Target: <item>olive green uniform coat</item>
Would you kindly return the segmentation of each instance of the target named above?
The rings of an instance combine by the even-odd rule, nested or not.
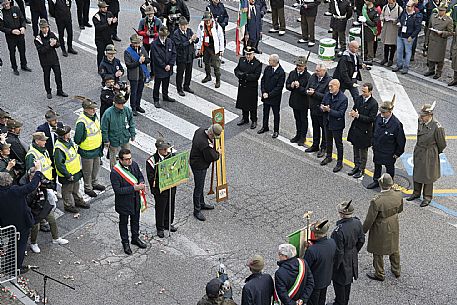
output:
[[[448,16],[439,17],[438,14],[432,14],[430,21],[430,28],[432,28],[439,31],[443,31],[443,33],[439,34],[434,31],[429,30],[428,40],[427,43],[428,47],[428,51],[427,60],[433,62],[442,62],[444,61],[447,42],[448,37],[452,36],[453,32],[453,23],[452,19]]]

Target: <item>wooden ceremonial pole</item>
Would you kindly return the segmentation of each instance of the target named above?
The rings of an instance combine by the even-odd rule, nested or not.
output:
[[[220,158],[215,162],[216,172],[216,202],[224,201],[228,199],[228,190],[226,176],[225,148],[225,117],[224,108],[217,108],[212,113],[212,123],[221,125],[223,129],[219,139],[215,139],[215,148],[221,150]]]

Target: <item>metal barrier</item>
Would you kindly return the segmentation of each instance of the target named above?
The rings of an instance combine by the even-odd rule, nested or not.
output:
[[[11,225],[9,226],[0,228],[0,284],[9,281],[16,279],[18,270],[17,265],[17,234],[15,226]]]

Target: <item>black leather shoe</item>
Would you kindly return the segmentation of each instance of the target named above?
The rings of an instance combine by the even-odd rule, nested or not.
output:
[[[193,90],[190,88],[184,88],[183,90],[186,92],[193,94],[195,93],[194,90]]]
[[[173,232],[177,232],[178,229],[174,226],[172,224],[170,227],[170,231]]]
[[[161,108],[160,102],[158,101],[154,101],[154,106],[157,108]]]
[[[420,198],[420,195],[414,194],[413,194],[407,198],[406,201],[414,201],[416,199]]]
[[[335,167],[333,168],[333,172],[335,173],[341,171],[341,170],[343,167],[342,163],[337,163]]]
[[[165,234],[164,236],[164,231],[163,230],[159,230],[158,232],[157,230],[157,236],[160,238],[164,238]]]
[[[90,28],[93,26],[91,24],[87,23],[83,25],[86,27]]]
[[[279,135],[279,133],[275,131],[274,133],[273,131],[272,138],[277,138]]]
[[[52,94],[51,93],[47,93],[47,99],[52,99]]]
[[[139,238],[137,238],[133,240],[132,239],[131,244],[132,244],[137,246],[142,249],[148,248],[147,247],[146,243],[145,243]]]
[[[57,91],[57,96],[66,97],[68,97],[68,94],[62,91]]]
[[[325,165],[326,165],[332,162],[332,158],[330,157],[325,157],[320,163],[320,165],[324,166]]]
[[[72,48],[69,48],[68,51],[68,53],[75,55],[79,53],[78,52]]]
[[[370,279],[378,281],[382,281],[380,282],[384,281],[384,278],[381,278],[371,273],[367,273],[366,276]]]
[[[305,146],[305,141],[307,141],[303,138],[302,138],[300,139],[299,139],[297,143],[299,147],[300,146]]]
[[[68,52],[66,51],[62,51],[62,55],[65,57],[68,57]]]
[[[368,189],[374,189],[379,187],[379,185],[378,181],[374,181],[368,185],[367,188]]]
[[[441,74],[435,74],[433,77],[433,79],[439,79],[441,76]]]
[[[214,206],[213,205],[209,205],[205,203],[206,204],[201,205],[201,209],[204,210],[213,210],[214,208]]]
[[[172,102],[178,102],[176,100],[168,96],[164,96],[163,99],[163,101]]]
[[[321,158],[324,157],[325,153],[325,149],[320,149],[318,153],[317,154],[317,158]]]
[[[140,106],[139,106],[135,109],[140,113],[145,113],[146,111]]]
[[[304,152],[311,153],[319,151],[319,148],[311,146],[312,147],[310,147],[304,150],[306,151]]]
[[[79,26],[80,30],[84,30],[85,28],[85,26],[83,25],[81,25]]]
[[[391,67],[393,65],[393,61],[389,60],[387,63],[387,67]]]
[[[13,71],[14,75],[19,76],[20,74],[18,70],[16,69],[14,70]]]
[[[123,245],[124,253],[128,255],[132,255],[133,252],[132,251],[129,244],[127,243],[123,243]]]
[[[381,65],[385,65],[386,64],[388,60],[387,59],[383,59],[379,64]]]
[[[116,35],[112,37],[113,42],[114,41],[121,42],[121,39]]]
[[[290,139],[290,143],[297,143],[300,138],[297,134],[295,137],[294,135],[294,137]]]
[[[185,93],[182,91],[178,91],[178,94],[183,97],[185,96]]]
[[[398,66],[394,68],[393,67],[392,72],[397,72],[401,70],[402,68],[403,67],[398,67]]]
[[[262,134],[270,130],[267,128],[267,129],[262,127],[258,132],[257,130],[257,134]]]
[[[250,128],[251,129],[255,129],[257,126],[257,122],[252,122]]]
[[[247,120],[241,119],[237,124],[237,126],[241,126],[249,123],[249,121]]]
[[[133,117],[134,116],[138,116],[138,111],[136,110],[132,110]]]
[[[353,178],[358,179],[362,177],[363,177],[364,173],[364,170],[360,170],[352,176]]]
[[[85,189],[84,193],[91,197],[97,197],[97,194],[92,190],[88,190],[86,191]]]
[[[79,209],[74,206],[65,206],[64,209],[67,212],[74,213],[78,213],[79,211]]]
[[[29,72],[32,72],[32,68],[31,70],[28,66],[23,66],[25,67],[21,67],[21,70]]]
[[[106,187],[100,184],[94,184],[93,187],[94,190],[103,191],[107,188]]]
[[[355,167],[349,172],[348,173],[349,176],[353,176],[355,174],[359,171],[359,168],[357,167]]]
[[[194,213],[194,217],[196,218],[200,221],[205,221],[206,219],[206,217],[199,211],[200,212]]]
[[[430,204],[430,200],[425,199],[421,202],[420,207],[425,207],[429,205]]]
[[[424,73],[424,77],[425,75],[426,77],[434,75],[436,73],[433,71],[426,71],[428,72]]]

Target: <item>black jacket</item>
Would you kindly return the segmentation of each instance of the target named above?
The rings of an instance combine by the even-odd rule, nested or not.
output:
[[[313,244],[307,249],[305,253],[304,258],[308,264],[313,275],[314,281],[314,289],[321,289],[325,288],[329,286],[331,282],[333,270],[334,259],[336,251],[336,244],[334,240],[324,237],[316,240],[313,240]]]
[[[365,103],[363,96],[361,95],[355,99],[354,103],[353,110],[357,110],[359,114],[359,118],[354,118],[351,124],[348,134],[348,141],[352,143],[355,147],[362,148],[366,148],[371,146],[372,139],[373,133],[373,124],[377,114],[378,110],[378,102],[371,96]]]
[[[284,8],[284,0],[270,0],[270,5],[272,9],[283,8]]]
[[[71,0],[67,1],[68,0],[55,0],[55,4],[54,1],[50,0],[49,2],[48,0],[49,9],[49,13],[51,16],[56,18],[56,20],[62,21],[71,20]]]
[[[120,11],[120,7],[119,0],[105,0],[105,1],[109,6],[108,5],[108,10],[115,16],[117,16]]]
[[[357,80],[361,80],[361,75],[360,70],[362,66],[361,58],[356,54],[357,60],[357,65],[355,64],[354,57],[346,50],[343,55],[339,61],[337,66],[333,74],[333,79],[338,79],[340,82],[340,89],[343,90],[351,88],[353,84],[357,82]],[[355,78],[353,78],[355,71],[357,74]]]
[[[316,17],[318,12],[318,7],[321,3],[321,1],[319,0],[315,0],[311,2],[304,2],[300,8],[300,14],[303,16]],[[305,7],[306,4],[306,9]]]
[[[261,86],[262,100],[264,104],[280,106],[282,95],[282,90],[284,86],[285,80],[285,73],[280,64],[274,72],[272,66],[268,66],[264,69],[264,73],[261,79]],[[268,98],[266,99],[263,98],[263,93],[268,93]]]
[[[217,152],[207,136],[205,128],[200,128],[196,130],[192,141],[192,145],[190,153],[190,165],[193,170],[195,169],[198,170],[207,169],[211,163],[219,159],[219,153]]]
[[[151,45],[151,58],[153,62],[153,73],[156,78],[163,78],[170,77],[173,73],[173,67],[176,63],[176,50],[175,46],[173,42],[170,38],[166,38],[164,45],[160,39],[155,40]],[[166,72],[165,68],[168,64],[170,66],[170,70]]]
[[[49,3],[53,1],[39,0],[29,0],[29,3],[31,11],[42,12],[42,11],[46,11],[46,2],[48,2]]]
[[[92,21],[94,25],[95,29],[95,42],[98,43],[112,44],[112,39],[111,39],[113,31],[115,27],[115,23],[108,24],[107,18],[114,18],[113,14],[109,11],[108,10],[105,14],[99,11],[93,16]]]
[[[271,305],[272,298],[274,289],[274,285],[272,277],[268,274],[262,273],[253,273],[245,280],[245,284],[242,290],[241,305]]]
[[[54,159],[53,157],[54,153],[54,144],[58,137],[56,133],[54,136],[54,143],[51,136],[51,131],[48,123],[46,122],[37,127],[36,131],[39,132],[44,132],[48,139],[46,142],[46,148],[53,163]],[[59,128],[63,128],[63,123],[61,122],[57,122],[57,127]]]
[[[50,66],[59,65],[59,59],[57,54],[56,49],[60,47],[59,41],[57,37],[53,32],[49,31],[47,36],[45,38],[41,30],[39,34],[35,39],[34,43],[38,52],[39,60],[42,67],[46,66]],[[53,46],[50,45],[50,39],[52,38],[56,40],[56,44]]]
[[[326,73],[324,77],[319,81],[318,77],[315,73],[310,76],[306,90],[312,87],[315,91],[313,95],[308,96],[309,104],[309,108],[312,116],[322,116],[323,114],[320,108],[324,95],[329,92],[328,89],[328,85],[332,78]]]
[[[301,110],[307,110],[309,107],[309,103],[308,96],[306,93],[306,89],[310,76],[306,68],[305,69],[300,76],[296,69],[290,72],[286,82],[286,86],[287,90],[291,91],[289,99],[289,106],[294,109]],[[291,88],[291,82],[298,81],[300,85],[298,88]]]
[[[105,56],[104,56],[100,64],[98,72],[102,79],[102,85],[104,85],[104,77],[107,75],[111,75],[115,77],[115,83],[118,83],[120,78],[115,76],[116,71],[122,71],[122,72],[124,76],[125,71],[119,59],[115,57],[112,62],[108,61],[107,57]]]
[[[335,96],[329,92],[324,96],[322,103],[324,105],[330,105],[330,112],[323,112],[324,126],[328,126],[329,130],[341,130],[345,128],[345,120],[346,112],[348,105],[348,99],[341,90]]]
[[[23,186],[13,185],[9,187],[0,187],[0,227],[4,227],[10,225],[14,225],[18,231],[22,231],[31,228],[35,223],[33,215],[28,205],[27,206],[26,196],[35,190],[38,186],[43,177],[41,172],[37,171],[31,181],[31,182]]]
[[[132,215],[136,214],[140,212],[140,199],[139,192],[134,190],[134,187],[131,185],[123,178],[112,168],[110,175],[110,179],[115,196],[115,209],[118,214],[125,215]],[[132,175],[136,177],[139,183],[144,182],[144,178],[139,168],[137,163],[133,161],[131,166],[129,170]]]
[[[339,32],[344,32],[346,29],[347,20],[351,18],[353,13],[353,11],[352,4],[350,0],[331,0],[329,6],[330,11],[333,15],[337,15],[337,12],[335,8],[335,3],[336,1],[340,12],[340,16],[345,16],[345,18],[341,19],[336,18],[332,16],[330,22],[330,26],[334,31]]]
[[[11,132],[8,132],[6,142],[10,144],[11,144],[10,151],[11,149],[10,156],[8,156],[12,159],[16,159],[16,160],[21,162],[24,163],[24,170],[25,168],[25,158],[27,151],[25,147],[23,145],[19,138],[19,136]]]
[[[146,170],[147,178],[151,192],[154,196],[158,196],[159,195],[168,197],[169,195],[169,191],[171,190],[166,190],[161,193],[159,187],[159,177],[157,167],[157,165],[161,160],[159,155],[157,151],[155,154],[150,157],[146,160]],[[167,156],[163,159],[167,159],[174,156],[176,154],[172,153]],[[174,187],[171,189],[173,193],[176,193],[176,187]]]
[[[176,64],[183,63],[191,63],[195,57],[195,45],[198,41],[198,39],[194,42],[191,43],[190,40],[194,33],[189,27],[185,34],[178,28],[173,34],[172,39],[174,43],[176,50]]]
[[[165,5],[163,16],[166,20],[168,22],[166,22],[169,32],[173,34],[178,27],[179,16],[183,16],[188,20],[186,21],[190,22],[190,14],[187,6],[184,2],[183,0],[176,0],[175,4],[171,3],[171,1],[168,1]]]
[[[395,115],[392,114],[386,125],[383,123],[383,119],[379,113],[374,122],[373,139],[372,143],[373,147],[373,162],[377,164],[393,164],[396,160],[393,155],[400,157],[404,153],[406,140],[402,124]]]
[[[229,17],[226,9],[225,8],[224,4],[220,2],[216,5],[210,0],[210,3],[206,8],[207,11],[210,11],[213,16],[214,19],[218,22],[221,27],[225,29],[225,28],[228,24],[229,20]]]
[[[358,278],[358,253],[365,242],[365,237],[362,225],[359,219],[355,217],[347,218],[341,219],[336,223],[336,227],[332,233],[331,238],[335,240],[336,246],[336,252],[332,280],[341,285],[349,285],[353,280]]]
[[[14,38],[22,36],[22,37],[25,35],[16,35],[12,34],[12,30],[16,29],[20,29],[22,27],[26,28],[26,22],[25,17],[17,6],[12,6],[9,10],[3,9],[1,11],[3,15],[0,19],[0,31],[4,32],[7,38]]]
[[[146,18],[145,11],[146,6],[150,5],[156,8],[157,10],[157,12],[153,15],[156,17],[163,19],[162,16],[164,10],[165,4],[167,1],[162,0],[158,1],[152,0],[145,0],[145,2],[140,7],[140,11],[142,15],[142,18]]]
[[[283,261],[278,261],[279,268],[275,273],[275,288],[277,295],[281,302],[285,305],[296,305],[296,301],[300,299],[306,304],[313,290],[314,286],[314,279],[308,264],[304,260],[305,266],[305,273],[303,281],[298,290],[298,291],[292,299],[288,295],[288,291],[294,284],[298,274],[299,266],[298,259],[294,257]]]
[[[235,75],[239,80],[237,97],[236,104],[236,108],[246,110],[256,110],[258,106],[258,81],[261,75],[262,71],[262,63],[256,58],[248,62],[245,57],[240,57],[237,67],[234,70]]]

